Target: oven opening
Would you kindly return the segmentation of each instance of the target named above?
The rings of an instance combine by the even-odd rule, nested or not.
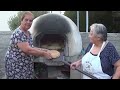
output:
[[[51,50],[57,50],[61,53],[65,52],[64,51],[65,44],[65,40],[63,36],[59,34],[45,34],[41,39],[39,43],[39,47],[41,48],[45,48]]]
[[[56,60],[50,61],[48,59],[49,63],[47,64],[44,63],[46,62],[40,63],[42,62],[33,63],[35,64],[36,74],[38,78],[47,78],[51,79],[56,78],[56,79],[65,78],[69,78],[70,73],[69,70],[69,66],[64,65],[66,64],[62,65],[62,63],[60,66],[60,60],[63,59],[63,56],[65,52],[66,44],[66,37],[65,37],[63,33],[63,35],[61,34],[43,34],[38,36],[37,35],[36,41],[37,41],[36,45],[37,43],[37,47],[42,48],[48,49],[51,50],[58,50],[60,53],[60,57],[55,59]],[[51,63],[53,64],[50,64]]]

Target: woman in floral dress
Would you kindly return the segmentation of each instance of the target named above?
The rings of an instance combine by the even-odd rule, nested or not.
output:
[[[52,58],[50,52],[49,54],[49,50],[40,48],[37,48],[33,46],[32,38],[30,32],[28,31],[32,24],[32,22],[34,18],[33,14],[31,12],[27,11],[24,13],[23,14],[21,18],[21,23],[19,27],[15,30],[11,36],[10,42],[7,52],[5,56],[5,67],[7,79],[33,79],[33,72],[34,74],[33,66],[34,68],[33,61],[33,56],[40,56],[44,57],[48,59],[51,59]]]

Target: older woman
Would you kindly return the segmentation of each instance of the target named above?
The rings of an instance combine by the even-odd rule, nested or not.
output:
[[[99,24],[95,23],[90,26],[90,32],[89,36],[90,40],[91,43],[88,46],[86,50],[86,54],[83,56],[82,60],[77,60],[79,61],[74,62],[71,64],[71,68],[74,69],[81,65],[82,63],[83,71],[85,71],[91,74],[99,79],[119,79],[120,77],[120,57],[117,52],[115,48],[112,43],[107,41],[107,31],[106,27],[102,24]],[[84,75],[83,74],[83,79],[89,79],[89,77],[88,77]]]
[[[21,23],[20,25],[13,33],[10,40],[10,44],[7,52],[5,58],[5,66],[7,79],[33,79],[33,56],[39,56],[46,57],[44,58],[50,59],[52,58],[50,52],[49,54],[49,50],[40,48],[33,47],[33,43],[31,35],[29,31],[28,31],[32,24],[32,22],[34,18],[33,14],[30,12],[28,11],[24,13],[21,18]]]

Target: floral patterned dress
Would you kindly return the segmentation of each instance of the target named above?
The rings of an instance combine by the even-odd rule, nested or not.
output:
[[[9,48],[8,46],[8,50],[5,56],[5,67],[7,79],[33,79],[33,56],[31,55],[26,55],[19,47],[18,49],[17,43],[22,42],[28,42],[31,47],[33,47],[32,37],[29,31],[29,37],[27,36],[26,35],[23,31],[22,33],[22,30],[19,29],[19,26],[13,33],[11,36]]]

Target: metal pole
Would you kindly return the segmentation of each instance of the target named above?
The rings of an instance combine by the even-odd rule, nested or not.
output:
[[[77,68],[74,69],[85,75],[91,78],[92,79],[98,79],[98,78],[84,71]],[[64,60],[64,55],[63,58],[62,62],[69,66],[70,66],[70,63]]]
[[[86,32],[88,32],[88,24],[89,26],[88,17],[88,11],[86,11]]]
[[[77,25],[79,31],[79,11],[77,11]]]

